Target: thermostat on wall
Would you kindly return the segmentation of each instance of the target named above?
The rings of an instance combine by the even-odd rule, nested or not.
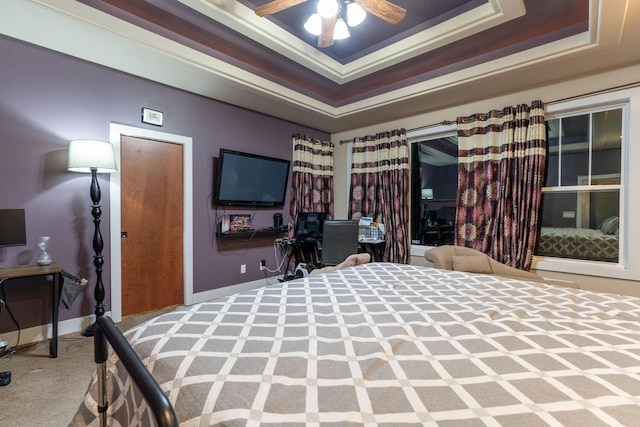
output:
[[[158,126],[162,126],[163,122],[163,112],[153,110],[146,108],[142,108],[142,122]]]

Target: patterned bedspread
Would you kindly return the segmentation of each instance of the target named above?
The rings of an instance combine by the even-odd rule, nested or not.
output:
[[[314,425],[319,426],[368,425],[522,425],[628,426],[640,424],[640,299],[588,292],[490,276],[387,263],[372,263],[266,287],[166,313],[125,334],[170,399],[183,425]],[[111,400],[112,425],[150,425],[149,415],[114,356],[110,370],[111,387],[119,390]],[[94,383],[71,424],[97,425]]]
[[[619,236],[604,234],[598,229],[572,228],[548,227],[542,227],[539,242],[537,254],[558,257],[583,259],[599,261],[617,262],[619,249]]]

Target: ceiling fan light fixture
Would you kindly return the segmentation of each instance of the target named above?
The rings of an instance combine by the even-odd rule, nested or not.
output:
[[[339,40],[344,39],[350,37],[350,34],[347,26],[345,22],[342,18],[338,18],[335,25],[333,37],[334,40]]]
[[[321,34],[322,22],[322,17],[317,13],[313,13],[308,19],[304,25],[305,30],[315,36],[319,36]]]
[[[353,2],[349,2],[347,6],[347,20],[348,26],[353,27],[358,25],[363,22],[366,16],[366,12],[362,8],[361,6]]]
[[[338,1],[334,0],[318,0],[317,11],[320,16],[324,18],[331,18],[337,15],[339,7]]]

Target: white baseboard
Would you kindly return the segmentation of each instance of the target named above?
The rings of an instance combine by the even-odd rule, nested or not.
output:
[[[238,284],[193,294],[193,303],[195,304],[208,301],[235,294],[236,293],[248,290],[255,289],[266,286],[270,284],[265,277],[265,279],[260,279],[253,281]],[[271,280],[278,281],[277,277],[272,277]]]
[[[21,329],[19,338],[20,340],[19,345],[29,344],[47,340],[52,338],[52,323],[48,324]],[[80,332],[93,323],[95,317],[92,315],[89,316],[74,318],[58,322],[58,337],[73,333]],[[2,340],[8,340],[12,348],[18,344],[18,331],[13,331],[2,334]],[[106,314],[110,315],[110,311]]]
[[[259,279],[254,281],[242,283],[208,291],[197,293],[193,295],[193,304],[209,301],[234,294],[243,291],[260,288],[272,284],[265,279]],[[52,337],[52,323],[20,330],[20,345],[23,345],[47,340]],[[58,337],[65,335],[82,331],[94,321],[95,317],[92,315],[81,317],[60,321],[58,325]],[[18,338],[18,331],[12,331],[1,335],[3,340],[8,340],[12,348],[17,344]],[[268,279],[278,281],[277,277],[273,277]],[[111,312],[107,312],[106,315],[111,315]]]

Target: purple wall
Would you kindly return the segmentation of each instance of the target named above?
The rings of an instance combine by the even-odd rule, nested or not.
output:
[[[96,139],[108,141],[110,122],[193,137],[194,223],[194,293],[265,277],[258,269],[259,260],[266,259],[268,268],[275,268],[273,238],[257,238],[249,242],[229,239],[217,240],[213,237],[215,212],[211,205],[213,159],[222,147],[289,159],[292,154],[291,134],[301,132],[322,140],[330,139],[327,133],[175,89],[8,38],[0,37],[0,208],[26,208],[27,246],[0,249],[0,266],[35,265],[39,252],[36,239],[43,235],[52,236],[49,253],[65,270],[89,279],[90,287],[95,281],[92,244],[93,227],[89,193],[90,175],[66,171],[68,141],[75,139]],[[50,323],[50,283],[43,279],[21,279],[5,283],[6,298],[21,328]],[[107,292],[106,305],[110,310],[109,176],[100,174],[103,216],[101,229],[105,242],[105,260],[103,278]],[[76,299],[71,310],[60,310],[60,321],[93,313],[93,289]],[[281,209],[226,209],[227,213],[255,213],[253,225],[257,227],[271,225],[273,213],[281,212],[288,221],[288,205]],[[164,112],[164,126],[160,128],[140,123],[140,111],[143,106]],[[0,333],[17,329],[5,310],[0,315]],[[240,275],[240,266],[247,263],[247,273]]]

